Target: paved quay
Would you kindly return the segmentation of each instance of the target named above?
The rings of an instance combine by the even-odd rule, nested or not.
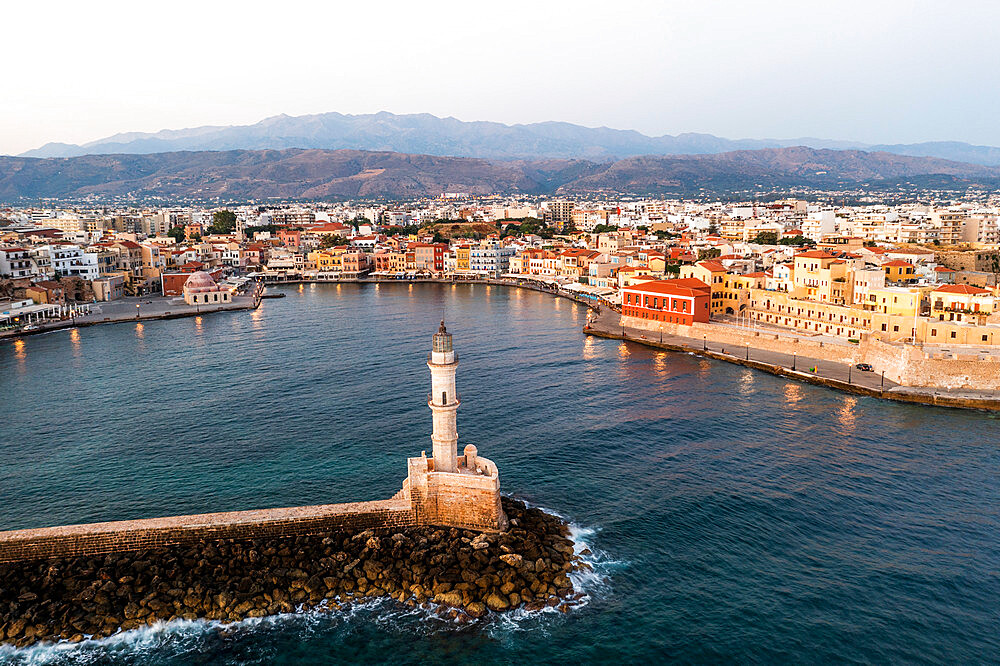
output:
[[[1000,411],[1000,395],[990,392],[923,387],[901,386],[877,373],[860,371],[849,364],[778,352],[752,345],[722,344],[709,340],[655,332],[622,325],[618,311],[605,307],[593,316],[584,330],[586,334],[638,343],[657,348],[695,354],[753,368],[774,374],[851,393],[898,401],[948,407]]]
[[[34,330],[26,331],[13,330],[0,332],[0,339],[40,333],[61,329],[79,327],[108,323],[132,322],[195,316],[217,312],[255,309],[260,301],[259,296],[252,294],[234,296],[231,303],[208,306],[202,305],[189,305],[184,302],[182,297],[164,297],[160,296],[140,297],[128,297],[108,302],[90,303],[90,313],[60,320],[40,322]]]

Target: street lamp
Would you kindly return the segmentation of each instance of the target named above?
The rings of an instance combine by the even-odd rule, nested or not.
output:
[[[794,371],[796,368],[797,351],[793,351],[793,357],[792,370]]]
[[[748,362],[749,358],[749,342],[747,342],[745,343],[746,349],[746,359]]]
[[[848,382],[849,386],[851,383],[852,365],[849,361],[848,368]]]
[[[703,334],[703,351],[707,351],[707,334]]]
[[[138,321],[140,314],[140,303],[137,303],[136,306],[136,318]]]

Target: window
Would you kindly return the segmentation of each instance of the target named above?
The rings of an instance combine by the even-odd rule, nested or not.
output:
[[[955,331],[951,331],[950,336],[952,339],[956,338],[956,333]]]

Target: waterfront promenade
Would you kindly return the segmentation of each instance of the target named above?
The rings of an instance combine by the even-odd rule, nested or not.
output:
[[[32,330],[22,330],[14,329],[0,332],[0,339],[10,338],[62,329],[112,323],[143,321],[195,316],[217,312],[255,309],[259,305],[261,293],[234,295],[231,303],[214,305],[187,305],[181,297],[164,297],[160,296],[138,297],[128,297],[108,302],[91,303],[89,314],[62,319],[41,321]]]
[[[750,344],[725,343],[705,337],[698,339],[672,334],[656,332],[622,325],[620,313],[610,308],[602,308],[593,315],[583,332],[595,336],[634,342],[666,350],[691,353],[756,369],[782,376],[847,392],[898,401],[950,407],[995,410],[1000,412],[1000,396],[993,392],[902,386],[891,381],[879,372],[863,372],[852,365],[804,355],[783,353],[761,345],[751,336],[746,337]],[[733,327],[726,325],[717,325],[720,336],[732,336]]]

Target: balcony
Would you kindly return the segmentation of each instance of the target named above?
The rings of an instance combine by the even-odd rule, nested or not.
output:
[[[446,404],[441,404],[433,402],[433,394],[429,393],[427,395],[427,403],[429,406],[446,407],[456,407],[461,404],[461,393],[456,393],[453,397],[453,401]]]

